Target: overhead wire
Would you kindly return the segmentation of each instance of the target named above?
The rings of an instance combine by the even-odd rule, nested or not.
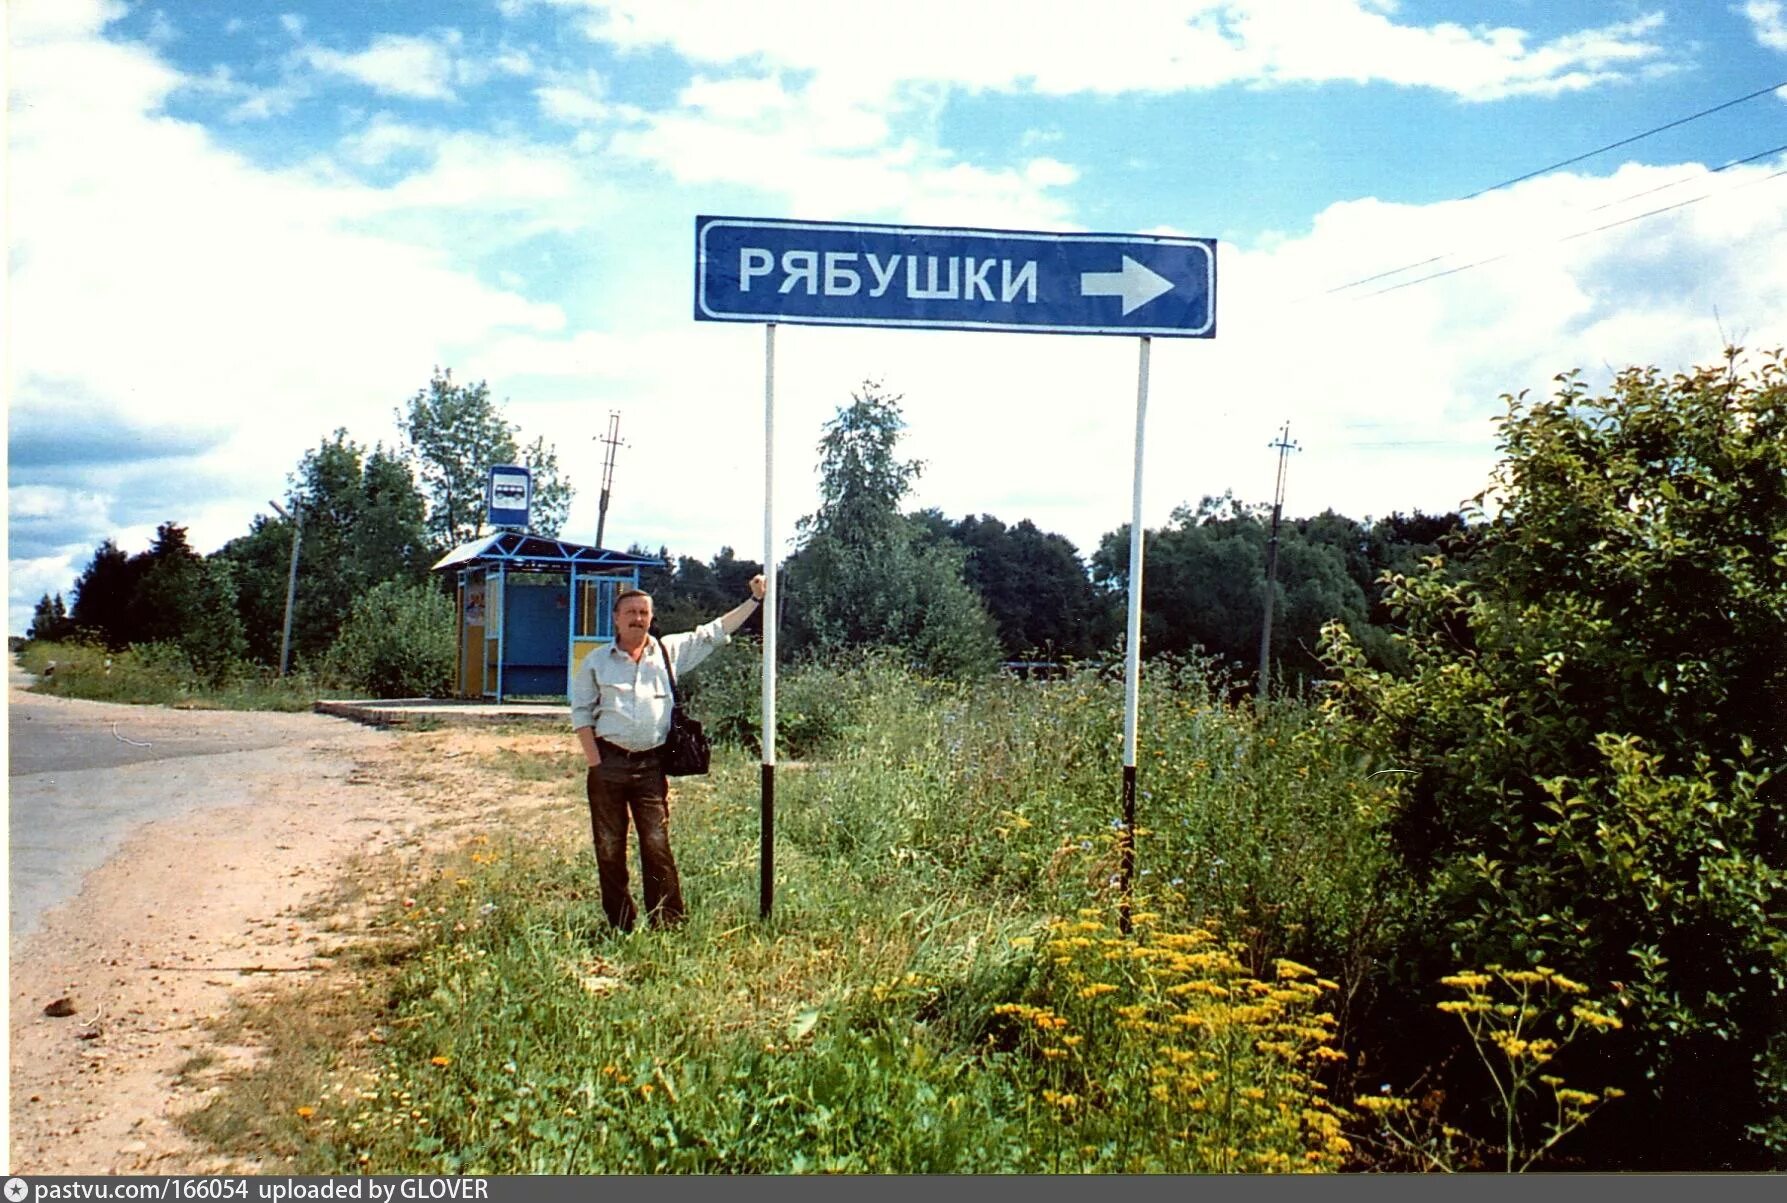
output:
[[[1787,79],[1680,118],[1656,126],[1597,148],[1499,182],[1454,199],[1458,201],[1471,200],[1657,134],[1787,87]],[[1326,289],[1323,295],[1333,295],[1395,275],[1429,266],[1447,258],[1453,252],[1445,252],[1355,279]],[[1607,207],[1699,177],[1685,177],[1671,184],[1661,185],[1597,207]],[[1421,277],[1413,283],[1448,275],[1504,257],[1499,255],[1490,259]],[[1775,152],[1766,152],[1722,165],[1715,173]],[[1376,290],[1365,295],[1379,295],[1394,288]]]
[[[1569,166],[1610,150],[1618,148],[1773,92],[1787,86],[1787,79],[1747,94],[1627,137],[1598,148],[1481,189],[1458,199],[1469,200],[1535,177],[1565,166]]]
[[[1692,205],[1704,200],[1787,175],[1787,168],[1765,176],[1640,213],[1572,232],[1543,243],[1532,243],[1510,248],[1488,257],[1408,280],[1366,293],[1366,297],[1377,296],[1490,264],[1542,245],[1555,245]],[[1708,172],[1709,176],[1736,166],[1787,151],[1787,143],[1751,156],[1725,164]],[[1649,189],[1610,204],[1616,204],[1659,190]]]

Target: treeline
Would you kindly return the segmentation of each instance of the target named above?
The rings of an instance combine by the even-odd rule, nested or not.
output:
[[[128,556],[111,539],[101,544],[77,582],[71,607],[59,595],[39,600],[30,639],[84,639],[117,649],[150,643],[178,651],[195,678],[214,685],[238,674],[293,666],[334,683],[402,693],[444,693],[452,674],[451,617],[427,571],[441,553],[479,533],[484,471],[493,463],[526,462],[535,472],[534,530],[556,535],[569,508],[571,489],[542,440],[523,449],[482,383],[463,387],[441,371],[398,412],[399,446],[362,446],[339,430],[304,455],[291,475],[283,512],[256,516],[247,532],[206,557],[194,552],[181,525],[165,522],[148,551]],[[782,646],[791,656],[827,657],[851,648],[896,647],[924,670],[953,677],[988,671],[1002,661],[1081,662],[1119,655],[1127,602],[1128,528],[1109,532],[1087,561],[1070,540],[1023,520],[1011,525],[988,513],[952,519],[935,509],[902,510],[923,464],[899,459],[900,398],[867,381],[824,429],[819,445],[820,506],[799,522],[798,548],[782,566]],[[1395,514],[1368,524],[1330,511],[1272,526],[1269,509],[1224,495],[1176,510],[1167,526],[1147,533],[1143,639],[1145,653],[1196,653],[1214,657],[1246,681],[1256,672],[1267,591],[1272,589],[1271,673],[1282,687],[1295,688],[1324,672],[1315,648],[1324,622],[1342,621],[1375,665],[1394,656],[1384,582],[1443,550],[1457,560],[1468,550],[1471,530],[1460,515]],[[662,630],[685,629],[734,605],[762,565],[725,548],[706,561],[660,548],[641,582],[655,597]],[[295,520],[300,529],[289,650],[284,629]],[[1268,544],[1277,538],[1275,580],[1267,582]],[[344,642],[359,609],[364,630]]]
[[[820,444],[821,507],[799,523],[799,546],[784,564],[781,638],[792,655],[827,656],[852,647],[897,647],[926,671],[959,676],[1005,661],[1081,662],[1119,655],[1127,605],[1128,525],[1106,534],[1087,562],[1071,541],[1023,519],[1012,526],[987,513],[953,520],[934,508],[902,513],[902,505],[924,465],[897,457],[903,424],[898,397],[867,381],[827,426]],[[1374,664],[1388,667],[1396,655],[1386,597],[1387,582],[1443,552],[1456,565],[1469,557],[1473,531],[1461,514],[1398,513],[1367,523],[1334,512],[1280,521],[1275,576],[1268,586],[1266,564],[1273,533],[1270,506],[1245,504],[1228,494],[1177,509],[1165,527],[1145,533],[1143,643],[1145,654],[1190,653],[1216,658],[1240,681],[1256,674],[1268,587],[1274,595],[1270,669],[1277,684],[1292,689],[1325,673],[1318,651],[1321,628],[1332,619],[1344,623]],[[666,567],[643,574],[665,629],[681,629],[731,606],[760,565],[725,549],[708,562],[657,549]]]

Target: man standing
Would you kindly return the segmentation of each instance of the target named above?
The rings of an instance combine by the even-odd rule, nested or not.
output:
[[[765,578],[760,574],[750,580],[751,599],[690,632],[652,639],[653,603],[648,593],[636,590],[621,591],[614,602],[614,642],[586,655],[572,683],[571,722],[588,767],[586,781],[603,909],[610,923],[624,932],[633,930],[637,912],[630,890],[627,860],[628,815],[638,827],[645,911],[652,926],[674,926],[683,919],[684,905],[668,832],[668,789],[659,751],[669,731],[672,703],[666,653],[678,682],[742,626],[765,595]]]

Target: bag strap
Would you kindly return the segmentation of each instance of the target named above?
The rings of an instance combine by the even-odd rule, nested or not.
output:
[[[661,637],[654,636],[664,660],[665,669],[669,680],[673,710],[678,704],[676,694],[676,683],[671,660]]]

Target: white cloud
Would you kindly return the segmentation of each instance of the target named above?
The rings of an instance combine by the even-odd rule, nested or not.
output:
[[[543,114],[553,121],[574,126],[604,122],[616,116],[616,108],[606,98],[606,84],[597,72],[590,70],[578,76],[554,77],[536,88],[534,94]]]
[[[11,0],[7,5],[7,36],[12,47],[23,47],[56,42],[98,30],[128,14],[129,8],[120,0]]]
[[[453,99],[455,83],[466,81],[467,69],[455,54],[463,38],[455,31],[449,31],[440,39],[388,34],[376,36],[366,50],[350,54],[315,46],[306,49],[305,56],[310,64],[320,70],[353,78],[382,94],[417,99]]]
[[[228,65],[216,64],[208,74],[201,76],[186,76],[179,81],[178,87],[183,91],[216,97],[232,103],[224,118],[232,123],[265,121],[291,113],[298,103],[312,94],[307,82],[296,79],[286,79],[276,84],[261,86],[241,82]]]
[[[1079,172],[1070,165],[1048,157],[1041,157],[1030,161],[1024,168],[1024,178],[1031,184],[1041,188],[1069,186],[1079,180]]]
[[[1787,12],[1780,0],[1748,0],[1739,10],[1750,22],[1759,44],[1774,50],[1787,52]]]
[[[662,46],[723,72],[700,71],[669,108],[644,115],[606,142],[610,152],[644,163],[688,186],[740,185],[785,198],[785,212],[849,212],[869,218],[1059,227],[1075,224],[1064,190],[1079,179],[1079,168],[1057,156],[1004,165],[963,161],[939,143],[940,106],[949,89],[1028,91],[1052,95],[1205,89],[1234,83],[1279,84],[1352,80],[1434,88],[1472,99],[1579,89],[1662,62],[1662,49],[1649,39],[1663,24],[1660,14],[1540,42],[1521,30],[1397,24],[1388,5],[1367,0],[1312,0],[1305,4],[1161,1],[1128,7],[1119,21],[1082,4],[1052,7],[1044,20],[1033,3],[950,4],[929,0],[895,9],[800,2],[747,6],[697,0],[607,3],[556,0],[588,11],[585,33],[624,52]],[[608,116],[600,91],[541,90],[541,104],[557,119],[589,123]]]
[[[91,36],[101,13],[94,9],[86,27],[13,21],[10,135],[8,355],[10,424],[76,445],[125,421],[142,430],[200,429],[225,435],[179,463],[67,466],[55,481],[11,464],[14,486],[59,487],[86,500],[68,512],[91,519],[90,537],[66,540],[64,589],[102,536],[136,537],[168,518],[190,525],[195,546],[207,550],[246,530],[248,519],[280,490],[299,455],[339,424],[364,443],[392,439],[391,409],[462,348],[509,329],[546,334],[563,328],[563,311],[482,281],[432,242],[431,215],[471,206],[470,232],[506,224],[517,238],[538,214],[561,205],[551,224],[585,209],[554,157],[451,135],[426,148],[432,157],[416,184],[379,191],[319,171],[262,171],[215,144],[202,128],[163,115],[160,104],[182,79],[145,48],[108,43]],[[10,581],[10,616],[17,630],[42,587],[43,564],[35,563]],[[14,491],[15,520],[34,524],[46,494]]]
[[[492,68],[503,74],[519,77],[532,76],[536,70],[532,57],[526,50],[506,48],[498,51],[492,60]]]
[[[430,37],[392,34],[377,34],[363,51],[348,53],[317,45],[304,47],[300,57],[318,71],[354,79],[382,95],[425,100],[457,100],[459,88],[479,85],[498,75],[526,77],[536,73],[532,56],[524,49],[504,46],[488,54],[467,52],[462,32],[447,28]]]
[[[27,485],[9,488],[8,493],[9,520],[14,521],[53,518],[97,519],[103,517],[105,510],[103,499],[99,494],[86,490],[73,490],[51,486]]]
[[[1362,0],[1154,0],[1125,6],[1116,13],[1081,3],[1038,4],[1035,0],[918,0],[895,6],[848,5],[816,0],[744,5],[718,0],[554,0],[562,6],[591,10],[583,25],[588,36],[628,50],[665,45],[698,62],[721,64],[763,63],[830,76],[863,97],[884,97],[901,84],[924,80],[972,89],[1029,90],[1052,95],[1196,89],[1235,83],[1381,82],[1439,90],[1472,99],[1573,90],[1614,79],[1665,56],[1665,47],[1652,37],[1664,22],[1660,13],[1539,42],[1525,30],[1508,27],[1398,24],[1391,5]]]
[[[777,77],[697,78],[680,94],[677,108],[645,115],[609,140],[611,153],[646,164],[683,185],[739,184],[785,196],[789,213],[851,213],[870,218],[1059,228],[1069,223],[1068,205],[1058,191],[1079,177],[1073,166],[1052,158],[1037,158],[1018,166],[986,167],[967,162],[939,146],[931,129],[934,114],[909,99],[881,108],[865,103],[831,77],[818,77],[794,89]]]

